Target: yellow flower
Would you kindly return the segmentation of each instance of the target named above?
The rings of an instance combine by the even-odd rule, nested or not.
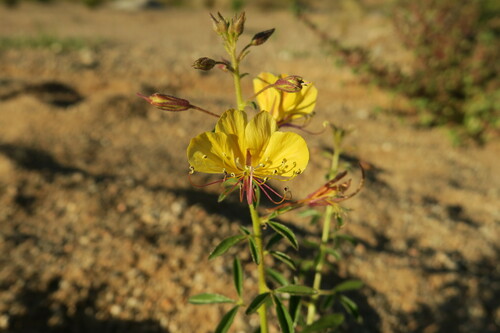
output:
[[[253,80],[254,90],[257,95],[257,102],[261,110],[269,112],[277,122],[279,126],[287,125],[292,126],[297,126],[290,124],[294,121],[301,119],[306,120],[313,115],[313,111],[315,107],[317,96],[317,88],[311,83],[302,87],[301,91],[294,93],[290,93],[279,90],[273,87],[266,89],[260,93],[259,92],[266,87],[275,83],[278,79],[287,77],[288,75],[283,74],[279,77],[272,74],[263,72],[259,74],[258,77]]]
[[[220,118],[216,125],[214,132],[205,132],[192,139],[187,150],[188,159],[191,171],[209,173],[224,174],[224,180],[231,178],[236,180],[236,185],[240,185],[240,201],[245,194],[248,203],[251,204],[255,200],[254,185],[258,186],[266,193],[266,189],[271,189],[264,183],[269,179],[288,180],[303,172],[309,161],[309,152],[305,140],[299,135],[295,133],[277,131],[277,123],[268,112],[260,112],[249,122],[245,112],[236,110],[228,110]]]

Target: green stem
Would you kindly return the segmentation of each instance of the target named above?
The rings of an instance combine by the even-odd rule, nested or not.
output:
[[[333,206],[327,206],[324,216],[323,221],[323,228],[320,247],[318,257],[315,268],[315,272],[313,284],[313,288],[317,290],[321,288],[322,275],[321,271],[322,271],[325,259],[325,255],[326,253],[325,249],[328,244],[331,224],[331,218],[333,214]],[[319,297],[319,293],[311,297],[311,301],[308,306],[307,320],[306,322],[308,325],[313,323],[316,313],[316,303]]]
[[[235,88],[236,100],[238,110],[244,111],[245,103],[243,100],[241,86],[241,79],[239,69],[239,60],[237,56],[236,55],[236,50],[235,46],[231,48],[231,52],[230,52],[233,70],[232,72],[234,83]]]
[[[253,204],[250,204],[249,207],[253,227],[253,231],[258,252],[260,257],[260,261],[258,265],[258,280],[259,294],[265,293],[269,291],[266,282],[265,270],[264,257],[264,250],[262,240],[261,220]],[[268,333],[267,309],[267,305],[264,303],[258,310],[259,315],[260,319],[260,333]]]
[[[323,268],[326,255],[326,247],[328,243],[330,235],[331,222],[334,211],[332,206],[327,206],[323,218],[323,228],[320,248],[315,267],[315,273],[313,283],[313,289],[319,290],[321,286],[322,276],[321,272]],[[334,135],[334,153],[332,157],[331,167],[328,173],[328,179],[333,179],[338,171],[340,152],[340,140]],[[316,294],[311,297],[311,301],[308,306],[306,322],[309,325],[313,323],[316,315],[316,304],[320,294]]]

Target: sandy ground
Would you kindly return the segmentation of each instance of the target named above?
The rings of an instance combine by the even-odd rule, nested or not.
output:
[[[124,12],[109,8],[92,11],[74,4],[43,6],[30,4],[11,10],[0,8],[0,37],[53,35],[60,38],[73,37],[87,41],[88,47],[68,51],[56,44],[49,48],[7,48],[0,51],[0,332],[211,332],[229,306],[197,306],[186,303],[189,296],[202,292],[217,292],[232,296],[229,256],[209,262],[206,255],[222,239],[236,233],[240,224],[250,224],[244,207],[235,198],[217,205],[218,186],[201,190],[190,186],[185,151],[191,137],[212,127],[213,120],[200,113],[163,114],[135,96],[136,92],[150,93],[156,91],[177,95],[219,113],[233,105],[231,78],[222,72],[198,73],[189,66],[199,56],[219,57],[223,53],[205,10],[172,9]],[[311,32],[284,11],[264,12],[249,8],[246,33],[241,37],[247,40],[256,32],[274,27],[278,30],[268,43],[252,51],[243,69],[254,75],[262,71],[300,74],[319,88],[317,115],[309,129],[319,129],[324,120],[355,129],[345,142],[345,161],[359,160],[371,165],[364,190],[345,205],[352,209],[342,232],[357,238],[357,245],[344,247],[343,258],[325,279],[329,285],[345,279],[361,279],[366,285],[358,292],[347,293],[358,303],[364,323],[346,322],[342,332],[498,332],[500,328],[500,294],[499,239],[500,210],[499,141],[483,147],[453,148],[443,129],[416,129],[404,119],[376,110],[401,105],[398,99],[359,82],[348,70],[337,67]],[[384,17],[376,12],[349,16],[341,12],[311,15],[323,27],[348,42],[370,47],[381,60],[400,61],[406,57]],[[329,135],[304,134],[313,156],[306,172],[289,184],[295,197],[302,197],[320,185],[328,162],[320,152],[331,145]],[[320,234],[318,226],[308,226],[308,221],[295,215],[282,219],[303,237]],[[232,332],[248,332],[258,324],[257,316],[237,316]],[[253,265],[245,254],[246,288],[254,290]],[[249,79],[244,82],[245,95],[251,95]],[[359,174],[353,171],[353,182],[359,181]],[[200,175],[199,182],[212,179]]]

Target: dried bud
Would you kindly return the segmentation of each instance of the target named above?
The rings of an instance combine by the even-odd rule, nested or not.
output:
[[[219,13],[218,14],[219,19],[216,19],[211,13],[210,15],[213,23],[213,27],[214,31],[220,35],[224,35],[227,34],[229,24],[228,23],[223,16]]]
[[[236,36],[240,36],[243,33],[244,29],[245,20],[246,20],[245,16],[245,12],[242,12],[234,21],[233,25],[234,29],[234,31],[236,34]]]
[[[196,69],[207,71],[212,69],[217,63],[216,61],[210,58],[206,57],[203,57],[198,59],[193,63],[192,67]]]
[[[144,99],[152,105],[159,109],[166,111],[171,111],[175,112],[180,111],[184,111],[192,108],[191,104],[186,100],[172,96],[158,93],[154,93],[149,97],[143,95],[139,93],[137,93],[138,96]]]
[[[296,75],[293,75],[282,78],[279,78],[273,85],[273,87],[279,90],[290,93],[294,93],[299,92],[302,88],[303,85],[306,84],[303,80],[302,77]]]
[[[275,28],[260,32],[254,35],[250,44],[254,46],[260,45],[266,42],[271,35],[272,35],[275,30]]]

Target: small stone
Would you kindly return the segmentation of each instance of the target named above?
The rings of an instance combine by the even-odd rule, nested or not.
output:
[[[122,311],[122,309],[119,305],[115,304],[113,305],[112,305],[110,309],[110,313],[114,316],[118,316]]]

